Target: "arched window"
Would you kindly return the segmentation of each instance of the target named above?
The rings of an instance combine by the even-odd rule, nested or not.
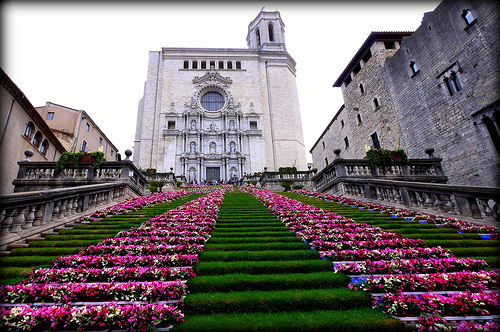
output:
[[[274,28],[272,23],[269,23],[268,26],[269,35],[269,39],[272,43],[274,40]]]
[[[30,122],[26,125],[25,129],[24,136],[30,139],[31,140],[34,134],[34,130],[35,128],[33,123],[31,122]]]
[[[223,107],[225,103],[224,97],[219,93],[214,91],[210,91],[202,96],[200,99],[200,102],[203,108],[209,111],[217,111],[223,108]]]
[[[41,145],[40,152],[44,155],[46,155],[49,148],[49,143],[47,139],[44,139]]]
[[[40,148],[40,147],[42,140],[42,133],[39,131],[37,131],[34,137],[32,142],[33,144],[36,148]]]
[[[257,45],[259,46],[261,45],[260,30],[258,29],[256,29],[256,31]]]

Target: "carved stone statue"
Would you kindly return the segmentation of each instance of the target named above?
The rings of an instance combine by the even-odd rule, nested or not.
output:
[[[190,123],[190,130],[196,130],[196,120],[191,120]]]
[[[231,130],[235,130],[235,122],[234,120],[230,120],[229,123],[229,129]]]
[[[189,180],[192,181],[196,180],[196,170],[193,168],[192,167],[189,171]]]
[[[209,152],[215,154],[216,152],[216,144],[215,142],[211,142],[209,145]]]
[[[195,153],[196,151],[196,144],[195,142],[191,142],[190,145],[190,152]]]
[[[230,145],[230,151],[231,153],[235,153],[236,151],[236,144],[235,142],[231,142]]]

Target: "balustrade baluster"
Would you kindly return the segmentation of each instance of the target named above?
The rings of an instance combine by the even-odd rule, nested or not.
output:
[[[5,211],[5,215],[1,223],[0,224],[0,234],[3,235],[7,235],[11,233],[12,224],[14,220],[15,213],[17,212],[17,209],[13,208],[6,208]]]
[[[17,212],[14,218],[14,220],[12,224],[11,232],[14,233],[20,232],[25,221],[25,215],[28,209],[28,207],[21,207],[17,209]]]
[[[434,194],[434,204],[433,204],[436,210],[437,209],[439,211],[443,211],[443,203],[440,199],[440,195],[438,194]]]
[[[72,198],[68,198],[70,199],[67,199],[65,203],[66,203],[65,206],[64,217],[66,217],[70,215],[71,214],[72,206]]]
[[[59,199],[58,201],[54,203],[54,206],[51,221],[59,218],[59,215],[61,202]]]
[[[36,210],[34,215],[34,219],[33,226],[39,226],[43,224],[44,208],[44,204],[39,204],[36,206]]]
[[[452,196],[450,195],[442,195],[442,196],[444,199],[445,203],[443,207],[443,211],[449,214],[456,214],[455,209],[455,205],[453,201],[452,200]]]
[[[33,205],[29,207],[25,216],[25,222],[20,226],[24,229],[27,229],[33,227],[33,223],[35,218],[35,213],[36,205]]]
[[[399,190],[397,189],[393,189],[393,193],[395,198],[395,202],[399,204],[403,203],[402,202],[402,197]]]

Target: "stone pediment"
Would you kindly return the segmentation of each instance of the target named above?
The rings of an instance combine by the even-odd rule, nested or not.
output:
[[[213,70],[208,70],[205,75],[201,77],[197,76],[193,79],[193,83],[197,85],[206,84],[210,84],[217,83],[221,84],[225,86],[232,84],[232,80],[228,77],[224,77],[220,75],[217,71]]]

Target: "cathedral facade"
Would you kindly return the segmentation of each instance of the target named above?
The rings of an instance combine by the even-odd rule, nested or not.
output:
[[[139,104],[134,149],[134,161],[140,168],[156,168],[158,172],[174,171],[176,175],[184,174],[188,181],[225,180],[264,170],[265,166],[270,172],[280,167],[295,166],[300,170],[306,170],[306,159],[295,74],[295,62],[285,49],[284,26],[279,12],[261,12],[248,26],[247,49],[167,48],[157,51],[150,52],[147,79],[145,84],[144,95]]]

